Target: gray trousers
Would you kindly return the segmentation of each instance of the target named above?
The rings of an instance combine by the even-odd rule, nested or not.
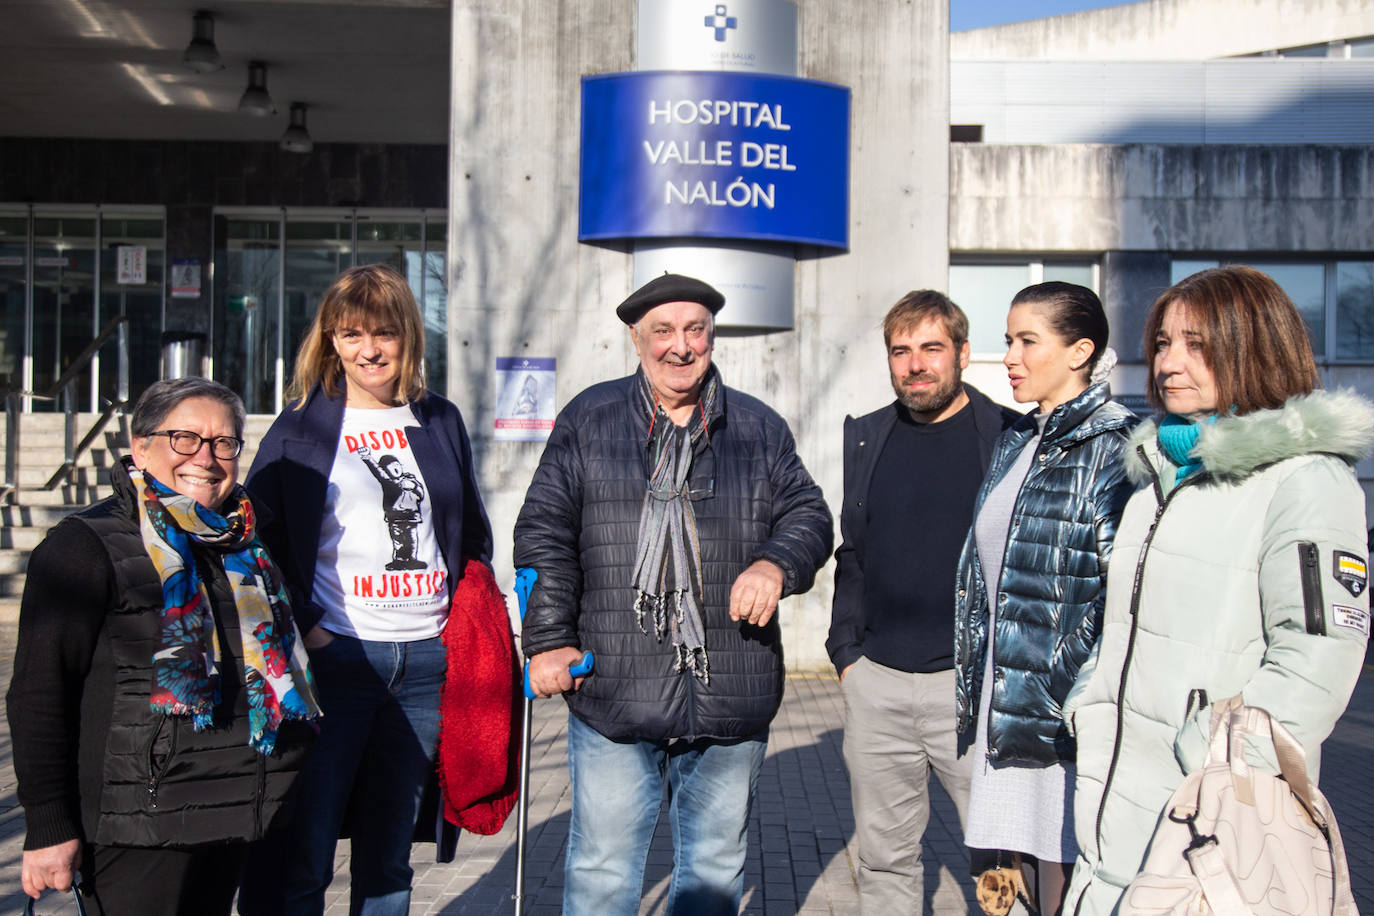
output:
[[[860,913],[866,916],[892,916],[922,912],[925,885],[921,843],[930,815],[929,777],[932,768],[955,805],[961,828],[965,822],[971,769],[969,756],[959,756],[955,725],[955,672],[907,673],[862,658],[848,670],[842,684],[846,716],[843,752],[849,772],[859,854]]]

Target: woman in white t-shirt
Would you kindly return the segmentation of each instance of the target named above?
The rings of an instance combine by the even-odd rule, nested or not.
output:
[[[295,399],[266,433],[246,485],[271,510],[269,548],[281,556],[303,638],[316,674],[324,717],[319,741],[303,776],[291,842],[278,866],[246,884],[242,912],[322,914],[340,828],[346,823],[351,836],[351,912],[400,915],[408,911],[411,876],[409,853],[424,788],[433,772],[446,653],[439,637],[448,617],[452,587],[470,559],[489,565],[492,535],[475,483],[469,439],[457,407],[424,387],[421,369],[424,345],[422,316],[406,280],[385,265],[363,265],[343,272],[326,293],[297,357],[291,395]]]

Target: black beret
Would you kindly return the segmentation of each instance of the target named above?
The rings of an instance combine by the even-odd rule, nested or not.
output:
[[[714,315],[724,306],[724,295],[705,282],[691,277],[666,273],[653,279],[634,292],[616,308],[616,314],[626,325],[632,325],[651,309],[662,304],[672,302],[694,302],[703,305]]]

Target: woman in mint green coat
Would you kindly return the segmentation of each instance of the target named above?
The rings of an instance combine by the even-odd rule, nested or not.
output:
[[[1344,710],[1359,674],[1369,631],[1364,496],[1352,466],[1368,453],[1374,434],[1374,405],[1354,394],[1318,391],[1319,379],[1304,326],[1292,302],[1269,276],[1247,267],[1226,267],[1197,273],[1163,293],[1150,309],[1145,334],[1154,404],[1168,415],[1138,427],[1127,448],[1127,471],[1138,488],[1124,509],[1110,563],[1102,638],[1063,706],[1078,743],[1075,819],[1079,853],[1063,912],[1083,915],[1116,913],[1125,887],[1137,873],[1164,805],[1182,778],[1205,761],[1210,704],[1237,694],[1282,722],[1306,749],[1308,773],[1318,775],[1320,746]],[[1278,771],[1272,760],[1254,762]]]

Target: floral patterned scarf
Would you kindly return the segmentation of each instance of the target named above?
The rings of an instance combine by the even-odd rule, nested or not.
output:
[[[191,546],[200,545],[218,551],[234,597],[242,643],[244,678],[249,708],[250,745],[265,755],[272,752],[281,722],[288,719],[315,720],[321,716],[305,651],[294,623],[280,573],[257,538],[254,510],[244,488],[237,485],[225,503],[233,508],[223,516],[174,491],[132,465],[127,468],[137,494],[142,540],[162,582],[164,605],[159,628],[159,646],[153,657],[154,676],[150,705],[156,713],[190,717],[197,732],[210,726],[220,698],[221,648],[209,596],[197,573]]]

